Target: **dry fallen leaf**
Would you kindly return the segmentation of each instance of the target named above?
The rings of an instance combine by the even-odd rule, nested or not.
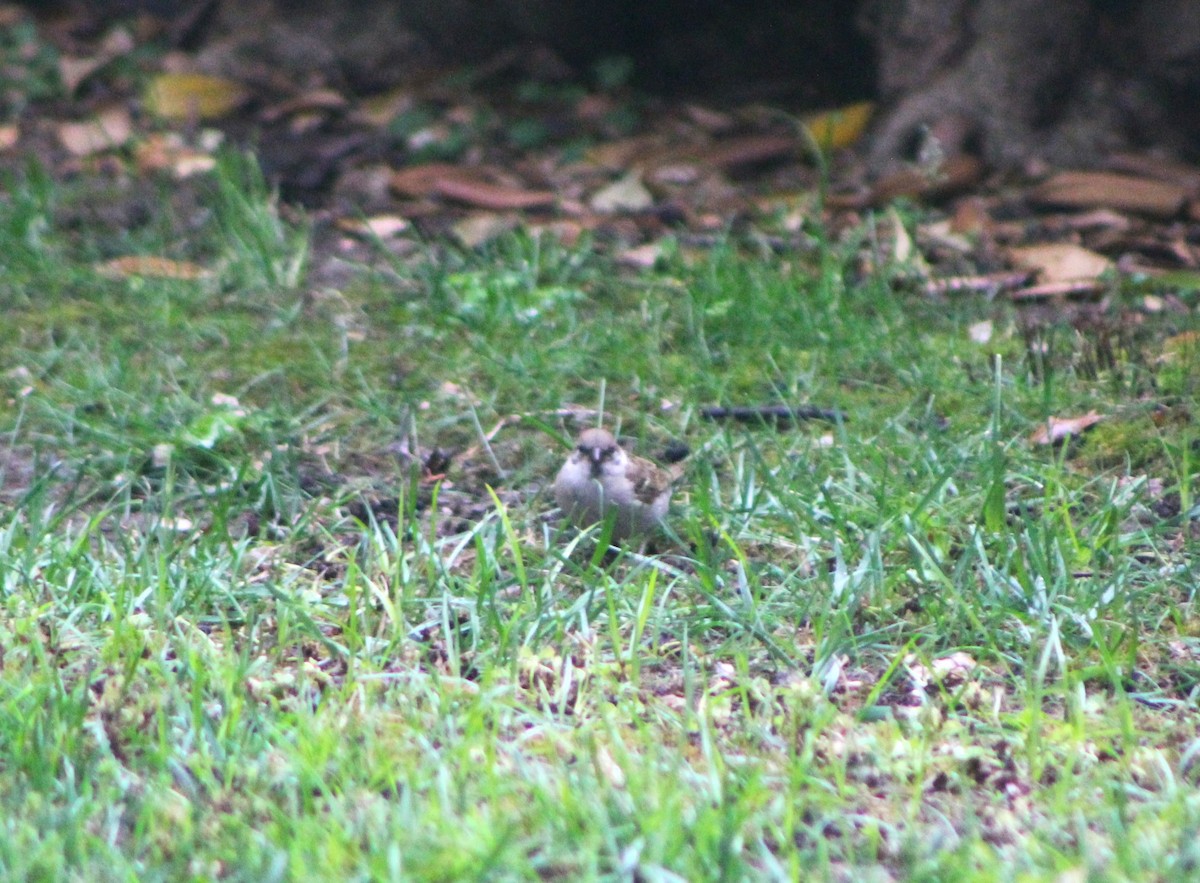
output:
[[[1041,283],[1075,282],[1085,280],[1092,281],[1113,268],[1113,263],[1100,254],[1070,243],[1048,243],[1009,249],[1008,254],[1011,261],[1018,268],[1036,272]]]
[[[67,151],[78,157],[87,156],[119,147],[125,144],[131,136],[133,127],[129,111],[124,106],[116,106],[103,111],[93,120],[85,122],[67,122],[59,124],[57,132],[60,142]]]
[[[498,211],[551,207],[558,199],[552,192],[528,190],[519,186],[496,183],[491,179],[504,176],[491,169],[484,167],[467,167],[444,163],[428,163],[403,168],[393,172],[389,180],[389,186],[395,192],[403,196],[418,198],[439,196],[474,207]]]
[[[700,178],[700,171],[694,164],[686,163],[673,163],[656,167],[651,170],[649,177],[656,185],[676,185],[680,186],[694,184]]]
[[[59,76],[65,90],[70,95],[74,95],[78,87],[95,72],[109,62],[110,58],[100,57],[76,57],[63,55],[58,62]]]
[[[897,263],[907,263],[914,255],[914,246],[912,238],[909,234],[897,210],[893,207],[887,212],[887,224],[891,230],[893,242],[892,257]]]
[[[455,223],[452,228],[453,235],[464,247],[472,249],[491,241],[516,228],[519,222],[518,216],[510,214],[499,214],[491,212],[478,212],[470,215]]]
[[[648,134],[629,137],[618,140],[606,141],[589,149],[586,154],[587,160],[597,166],[616,170],[628,168],[634,161],[643,162],[653,166],[667,154],[666,142],[660,135]]]
[[[888,203],[898,197],[907,196],[916,198],[937,199],[973,186],[983,177],[984,165],[978,158],[965,154],[956,154],[947,157],[934,172],[919,169],[907,168],[883,177],[875,183],[870,196],[871,201],[876,204]]]
[[[264,108],[259,116],[266,122],[275,122],[281,119],[305,113],[339,111],[345,110],[349,104],[348,100],[340,93],[332,89],[323,88],[311,90],[274,105]]]
[[[1108,209],[1101,208],[1081,212],[1045,220],[1048,227],[1052,222],[1066,230],[1077,231],[1086,231],[1103,230],[1115,232],[1122,232],[1127,231],[1133,226],[1133,222],[1128,215]]]
[[[654,199],[652,195],[642,182],[639,174],[635,169],[616,181],[598,190],[590,199],[591,208],[599,213],[609,214],[627,211],[632,212],[642,211],[653,205]]]
[[[683,109],[684,113],[689,120],[701,129],[712,134],[718,134],[734,129],[737,121],[729,114],[696,104],[688,104]]]
[[[97,273],[108,278],[130,278],[134,277],[172,279],[189,281],[205,279],[211,276],[210,271],[194,263],[152,256],[126,256],[105,262],[94,267]]]
[[[1015,300],[1020,301],[1037,300],[1055,298],[1078,298],[1090,296],[1097,296],[1103,293],[1104,285],[1099,281],[1083,279],[1085,280],[1070,280],[1032,285],[1011,292],[1010,297]]]
[[[545,191],[535,191],[455,177],[445,177],[437,181],[436,191],[440,196],[468,205],[497,211],[542,208],[552,206],[556,200],[555,194]]]
[[[1092,411],[1078,417],[1068,418],[1050,417],[1030,435],[1029,439],[1032,443],[1042,445],[1055,444],[1082,433],[1104,419],[1104,415]]]
[[[638,269],[652,269],[662,257],[664,252],[663,244],[659,242],[651,242],[623,250],[617,256],[618,263]]]
[[[988,293],[991,297],[1000,292],[1016,288],[1028,282],[1030,274],[1024,271],[1006,272],[968,276],[946,277],[931,280],[925,284],[924,289],[929,295],[965,292],[977,292]]]
[[[448,177],[456,176],[468,179],[479,176],[464,168],[448,163],[423,163],[402,168],[393,172],[389,180],[389,187],[399,195],[414,198],[422,198],[432,196],[437,192],[439,182]]]
[[[922,224],[917,228],[922,239],[934,245],[964,254],[969,254],[975,248],[969,238],[956,230],[952,219],[944,219],[939,221]]]
[[[409,221],[397,215],[379,215],[366,218],[341,218],[335,223],[339,228],[353,234],[381,239],[387,239],[398,235],[408,230],[411,225]]]
[[[1189,195],[1187,188],[1174,183],[1133,176],[1103,172],[1066,171],[1055,175],[1029,193],[1029,201],[1036,205],[1072,208],[1106,208],[1121,211],[1130,211],[1162,218],[1174,217],[1181,211]]]
[[[948,655],[932,660],[932,673],[947,686],[954,686],[962,682],[969,673],[977,667],[977,662],[967,652],[957,651]]]
[[[695,158],[700,162],[723,170],[732,170],[751,165],[784,159],[796,154],[800,143],[797,138],[789,135],[766,134],[741,136],[716,142],[710,147],[694,153]]]
[[[58,64],[59,75],[65,90],[70,95],[74,95],[79,86],[94,73],[115,59],[131,52],[136,46],[134,38],[130,32],[123,27],[117,27],[110,31],[101,42],[96,55],[87,57],[64,55],[60,57]]]
[[[135,150],[135,160],[138,170],[144,172],[169,171],[176,179],[181,180],[210,171],[215,168],[216,160],[210,153],[188,146],[179,133],[169,132],[152,134],[139,144]]]
[[[366,98],[355,104],[352,115],[355,119],[380,128],[389,124],[399,115],[411,109],[416,102],[410,87],[401,87]]]
[[[924,665],[915,654],[909,654],[903,662],[913,685],[914,692],[924,692],[932,682],[947,688],[954,688],[962,684],[978,664],[972,656],[962,651],[957,651],[951,654],[934,659],[929,666]]]
[[[568,247],[572,247],[577,244],[587,227],[578,221],[566,219],[560,219],[541,224],[531,224],[526,227],[528,233],[533,236],[547,236]]]
[[[1200,194],[1200,167],[1150,154],[1140,153],[1123,153],[1109,157],[1106,165],[1114,171],[1169,182],[1183,187],[1194,195]]]
[[[952,209],[953,213],[946,225],[946,232],[951,235],[964,236],[975,236],[989,232],[993,225],[991,210],[987,201],[982,197],[968,197],[956,201]]]

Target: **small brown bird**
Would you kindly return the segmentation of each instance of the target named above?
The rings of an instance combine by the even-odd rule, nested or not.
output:
[[[673,484],[683,472],[679,464],[665,468],[624,451],[610,432],[600,427],[582,431],[575,449],[559,471],[555,483],[555,499],[571,521],[582,528],[604,521],[611,512],[614,519],[611,541],[617,543],[627,539],[645,537],[659,528],[668,508]]]

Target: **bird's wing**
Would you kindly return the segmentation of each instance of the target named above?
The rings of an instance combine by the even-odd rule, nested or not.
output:
[[[662,495],[679,476],[683,470],[663,469],[641,458],[631,457],[627,475],[632,484],[634,494],[638,501],[645,505],[650,505]]]

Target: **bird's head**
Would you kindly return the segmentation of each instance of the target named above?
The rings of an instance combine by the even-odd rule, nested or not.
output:
[[[587,461],[594,475],[599,475],[607,463],[619,461],[623,453],[612,433],[602,428],[592,428],[584,431],[580,434],[576,449],[580,457]]]

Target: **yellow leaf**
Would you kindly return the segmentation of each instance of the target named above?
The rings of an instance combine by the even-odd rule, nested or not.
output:
[[[155,77],[148,86],[145,96],[146,107],[156,115],[175,120],[202,119],[212,119],[224,116],[242,104],[248,97],[248,91],[235,81],[219,77],[194,73],[163,73]]]
[[[824,150],[837,150],[855,144],[861,136],[874,110],[874,104],[870,102],[860,102],[839,108],[814,113],[803,117],[802,121],[817,144]]]

